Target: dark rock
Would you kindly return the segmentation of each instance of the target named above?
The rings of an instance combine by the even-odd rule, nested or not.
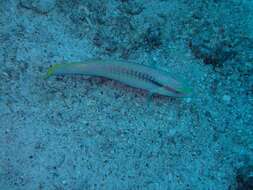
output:
[[[150,29],[149,27],[144,35],[144,39],[146,44],[150,49],[154,49],[160,47],[158,46],[162,45],[162,36],[161,38],[162,34],[161,29],[160,27],[150,27]]]
[[[245,166],[238,169],[236,177],[237,183],[237,185],[236,190],[253,190],[253,165],[247,165],[249,166]]]

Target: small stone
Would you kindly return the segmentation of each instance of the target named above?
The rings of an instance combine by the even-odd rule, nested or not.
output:
[[[228,95],[224,95],[223,97],[223,101],[227,103],[230,103],[231,99],[231,96]]]
[[[89,122],[85,120],[81,121],[81,122],[83,125],[88,126],[89,124]]]
[[[11,113],[11,111],[7,104],[2,102],[0,102],[0,115],[3,114]]]
[[[185,99],[186,103],[189,103],[193,100],[189,97],[188,97]]]

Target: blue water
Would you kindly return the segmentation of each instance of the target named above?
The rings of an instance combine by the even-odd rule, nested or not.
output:
[[[229,1],[177,0],[78,0],[73,1],[55,0],[1,0],[0,6],[0,190],[68,190],[145,190],[253,190],[253,121],[252,117],[253,55],[252,49],[253,35],[253,2],[249,0],[233,0]],[[129,61],[163,70],[193,88],[191,96],[180,98],[160,96],[155,94],[151,98],[147,91],[131,87],[106,78],[70,75],[66,76],[56,76],[46,79],[45,75],[50,66],[61,63],[81,62],[91,58]]]

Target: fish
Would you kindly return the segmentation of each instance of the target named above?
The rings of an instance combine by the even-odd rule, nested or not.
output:
[[[152,95],[157,94],[165,96],[174,97],[186,97],[190,95],[192,91],[188,86],[177,80],[173,77],[171,77],[169,73],[163,70],[152,67],[128,61],[116,60],[89,59],[81,62],[75,62],[55,64],[50,67],[47,72],[45,78],[48,78],[52,76],[63,75],[84,75],[89,76],[102,77],[120,82],[126,85],[136,88],[142,89],[148,91]]]

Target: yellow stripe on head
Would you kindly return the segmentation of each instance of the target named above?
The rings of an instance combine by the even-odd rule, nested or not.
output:
[[[60,65],[62,64],[57,64],[50,66],[45,76],[44,75],[44,79],[47,79],[53,75],[54,75],[56,69],[62,66]]]

